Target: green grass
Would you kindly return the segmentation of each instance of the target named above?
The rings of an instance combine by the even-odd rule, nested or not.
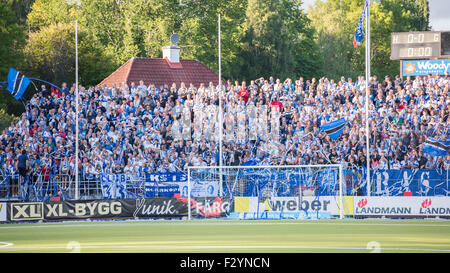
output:
[[[0,224],[0,253],[38,253],[57,252],[61,253],[76,252],[89,253],[100,252],[104,253],[147,252],[180,252],[189,253],[206,252],[223,253],[236,252],[240,253],[313,252],[329,252],[334,253],[357,252],[368,253],[374,251],[386,253],[391,252],[414,253],[450,253],[450,220],[354,220],[346,219],[344,220],[273,220],[269,221],[205,220],[184,221],[178,220],[152,221],[109,221],[20,224]]]

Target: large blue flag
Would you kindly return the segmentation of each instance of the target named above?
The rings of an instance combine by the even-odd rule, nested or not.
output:
[[[360,44],[363,39],[364,35],[364,21],[366,14],[366,10],[368,7],[368,1],[366,0],[364,4],[364,6],[360,16],[354,37],[354,39],[353,44],[355,48]]]
[[[13,95],[16,100],[19,100],[23,95],[26,89],[30,83],[30,79],[24,76],[24,75],[13,68],[10,68],[10,70],[8,76],[8,84],[6,89]]]
[[[424,145],[422,151],[427,154],[434,156],[446,156],[449,150],[449,147],[450,141],[445,141],[439,140],[432,138],[427,138],[427,139],[424,143]]]
[[[322,125],[320,129],[330,136],[330,137],[333,141],[337,139],[343,132],[346,125],[347,125],[347,121],[343,118],[340,119],[323,125]]]

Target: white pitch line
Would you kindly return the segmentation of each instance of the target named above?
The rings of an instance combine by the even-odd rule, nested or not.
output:
[[[37,225],[33,224],[22,226],[16,226],[12,225],[8,226],[0,226],[0,229],[15,229],[38,228],[49,228],[72,227],[79,228],[77,227],[108,226],[140,226],[144,225],[153,226],[172,226],[176,225],[183,226],[194,226],[217,225],[221,226],[226,225],[322,225],[361,226],[413,226],[436,227],[450,227],[450,222],[442,224],[416,223],[368,223],[354,222],[350,223],[316,222],[254,222],[242,220],[243,222],[210,222],[206,221],[198,222],[178,222],[177,220],[164,223],[148,221],[142,221],[138,223],[130,221],[129,222],[117,223],[91,222],[84,224],[73,223],[67,224],[50,223]]]
[[[80,250],[82,253],[82,249],[185,249],[189,250],[196,249],[314,249],[337,250],[364,250],[371,251],[365,247],[328,247],[306,246],[268,246],[254,245],[250,246],[232,245],[197,245],[193,246],[185,245],[140,245],[132,246],[134,245],[116,246],[111,245],[109,246],[84,246],[80,245]],[[389,251],[403,251],[426,252],[450,252],[450,250],[444,249],[426,249],[404,248],[380,248],[380,251],[384,250]],[[33,246],[25,247],[16,246],[12,247],[8,247],[7,250],[34,249],[67,249],[66,246]]]
[[[6,242],[0,242],[0,248],[4,248],[9,247],[15,244],[12,243]]]

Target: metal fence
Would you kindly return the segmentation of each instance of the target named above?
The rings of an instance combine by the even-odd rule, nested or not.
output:
[[[100,175],[80,175],[78,187],[76,187],[74,175],[64,175],[40,173],[38,174],[31,174],[25,178],[21,177],[19,174],[7,175],[0,175],[0,201],[48,201],[56,199],[63,199],[68,200],[77,199],[84,200],[103,199],[105,195],[102,190],[102,186]],[[371,178],[370,195],[377,196],[400,196],[409,191],[414,196],[450,196],[448,170],[408,170],[406,169],[396,173],[395,170],[375,170],[371,172]],[[345,195],[367,195],[367,187],[365,173],[363,169],[355,168],[344,169],[344,180],[346,191]],[[141,198],[150,196],[146,189],[149,183],[146,179],[145,173],[140,174],[124,174],[126,181],[126,186],[124,198]],[[151,184],[157,188],[152,191],[157,193],[151,197],[158,196],[158,187],[164,187],[168,183],[162,182],[156,182],[152,181]]]
[[[102,199],[103,197],[101,184],[99,175],[80,175],[78,190],[75,184],[75,175],[50,175],[46,174],[30,175],[25,178],[17,174],[12,175],[6,175],[0,176],[0,201],[12,201],[16,200],[25,201],[49,201],[57,199],[64,199],[68,200],[75,199],[77,189],[78,191],[78,199],[83,200]],[[145,177],[142,175],[126,175],[127,184],[127,198],[136,198],[144,196],[144,189]]]

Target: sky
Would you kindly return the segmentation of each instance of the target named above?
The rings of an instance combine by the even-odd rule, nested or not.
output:
[[[450,0],[429,0],[430,14],[430,23],[432,30],[439,31],[443,31],[447,30],[450,31]],[[308,6],[313,5],[317,0],[303,0],[303,8],[307,11]]]

